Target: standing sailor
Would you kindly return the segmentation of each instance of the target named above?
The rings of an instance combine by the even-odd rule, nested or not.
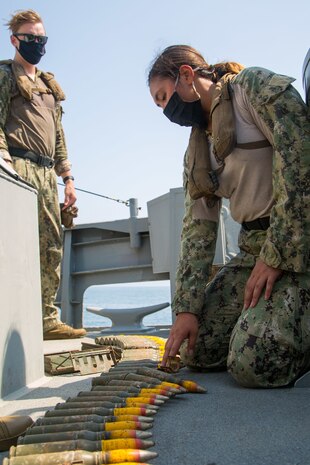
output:
[[[44,340],[82,337],[86,333],[84,329],[75,329],[62,323],[59,319],[57,309],[54,303],[60,280],[60,268],[62,256],[62,233],[56,175],[61,176],[65,185],[64,200],[64,210],[75,204],[76,198],[73,179],[70,168],[61,120],[62,113],[61,102],[66,97],[51,73],[39,71],[36,66],[45,53],[47,38],[41,17],[33,10],[17,12],[6,25],[12,33],[11,42],[15,49],[14,59],[0,62],[0,155],[6,162],[11,163],[16,172],[38,190],[38,203],[42,302]]]

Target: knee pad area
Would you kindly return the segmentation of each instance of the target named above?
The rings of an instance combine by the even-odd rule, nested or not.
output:
[[[231,341],[229,353],[227,361],[228,370],[236,381],[241,385],[245,387],[256,388],[268,388],[285,386],[291,383],[296,377],[300,369],[300,357],[291,345],[287,344],[283,344],[283,341],[278,341],[274,338],[262,337],[247,334],[243,331],[242,336],[234,334]]]

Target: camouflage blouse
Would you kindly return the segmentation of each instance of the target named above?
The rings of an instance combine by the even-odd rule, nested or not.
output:
[[[270,211],[270,226],[261,241],[262,232],[258,231],[259,238],[256,256],[272,267],[299,273],[309,271],[310,231],[310,128],[306,105],[297,91],[291,84],[295,80],[286,76],[276,74],[266,69],[253,67],[242,70],[233,81],[232,86],[239,86],[246,95],[248,104],[261,121],[261,126],[268,128],[268,135],[272,148],[272,207]],[[176,291],[172,306],[175,313],[186,312],[199,313],[203,305],[205,288],[210,276],[214,256],[221,199],[210,204],[206,199],[192,200],[187,192],[186,183],[187,166],[185,157],[184,175],[185,203],[185,211],[181,241],[181,249],[176,281]],[[204,208],[210,212],[202,219],[194,213],[198,202],[204,202]],[[255,230],[248,235],[248,241],[255,241]],[[262,176],[260,183],[263,190],[265,181]]]

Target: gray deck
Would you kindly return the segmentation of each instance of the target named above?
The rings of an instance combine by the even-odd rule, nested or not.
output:
[[[192,464],[217,465],[310,465],[310,388],[298,388],[270,390],[250,390],[239,387],[227,373],[198,374],[183,370],[183,375],[207,387],[208,394],[187,394],[174,399],[162,408],[158,414],[154,428],[154,438],[159,456],[156,460],[156,465],[188,465]]]
[[[310,465],[310,388],[293,388],[270,390],[252,390],[239,387],[227,373],[200,374],[190,372],[186,369],[182,369],[179,376],[196,381],[208,389],[208,394],[185,394],[171,399],[161,407],[155,418],[153,431],[154,449],[160,455],[150,463],[156,465]],[[92,376],[58,376],[45,379],[45,384],[27,393],[19,399],[1,404],[1,415],[14,414],[28,414],[34,419],[44,415],[45,411],[53,408],[57,402],[61,402],[83,390],[90,390]],[[44,345],[47,352],[55,341],[49,341]],[[0,456],[0,463],[8,454],[3,452]],[[61,342],[62,350],[67,350],[66,343]],[[73,350],[72,341],[65,341]]]

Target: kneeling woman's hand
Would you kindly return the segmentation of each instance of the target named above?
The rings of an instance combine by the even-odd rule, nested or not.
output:
[[[168,338],[165,346],[165,350],[161,364],[162,366],[166,366],[167,358],[170,357],[175,357],[178,353],[181,345],[184,340],[188,338],[188,343],[187,350],[189,354],[193,353],[198,332],[198,322],[197,318],[194,314],[190,313],[179,313],[172,327]]]
[[[266,301],[270,298],[275,282],[282,276],[283,271],[280,269],[273,268],[267,265],[262,261],[258,260],[246,284],[244,298],[244,310],[255,307],[265,288],[264,297]]]

